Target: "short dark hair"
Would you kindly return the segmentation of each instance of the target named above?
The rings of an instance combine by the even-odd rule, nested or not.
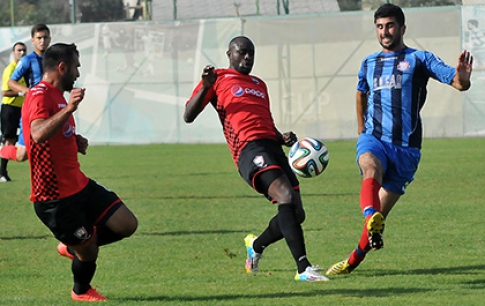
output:
[[[22,42],[17,42],[13,45],[12,50],[13,51],[15,51],[15,47],[18,45],[20,45],[26,48],[26,45]]]
[[[402,26],[405,24],[405,18],[404,14],[402,10],[399,6],[389,3],[386,3],[381,6],[375,11],[374,16],[374,23],[375,23],[377,19],[387,17],[395,17],[396,20],[399,25]]]
[[[31,30],[31,37],[33,38],[36,32],[47,31],[50,36],[50,30],[46,24],[42,23],[37,23],[39,24],[34,25]]]
[[[239,36],[232,38],[230,41],[228,46],[229,50],[231,49],[232,45],[236,43],[238,41],[246,41],[254,45],[253,43],[248,37],[244,36]]]
[[[75,44],[70,44],[58,43],[49,47],[45,52],[43,56],[43,67],[44,71],[52,70],[56,68],[61,62],[65,62],[67,65],[71,65],[73,61],[75,56],[79,56],[79,52]]]

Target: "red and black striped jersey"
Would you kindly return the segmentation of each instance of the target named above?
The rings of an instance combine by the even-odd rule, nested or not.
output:
[[[206,95],[204,101],[204,108],[208,103],[212,104],[218,113],[223,129],[224,135],[232,155],[234,161],[237,165],[239,157],[241,151],[248,142],[259,139],[272,139],[277,140],[276,128],[274,122],[270,109],[270,103],[266,84],[259,78],[255,76],[242,74],[235,70],[231,69],[214,69],[217,74],[217,80],[209,90]],[[200,90],[203,83],[199,82],[188,101]]]
[[[62,128],[52,137],[43,143],[37,143],[32,140],[30,128],[30,124],[33,120],[40,119],[48,119],[54,115],[67,105],[62,92],[47,82],[42,81],[30,90],[25,100],[22,110],[22,122],[26,147],[29,158],[31,173],[31,194],[30,198],[32,202],[40,202],[61,199],[77,193],[83,189],[87,184],[89,179],[81,172],[77,156],[78,152],[75,129],[75,122],[72,115],[64,124]]]

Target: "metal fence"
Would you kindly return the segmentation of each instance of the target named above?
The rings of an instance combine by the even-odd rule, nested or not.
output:
[[[275,123],[283,131],[292,130],[300,136],[312,136],[327,139],[356,139],[355,96],[357,73],[362,59],[367,55],[380,49],[375,37],[372,11],[304,16],[254,17],[166,22],[140,22],[51,25],[53,42],[76,42],[81,52],[81,75],[76,86],[87,87],[85,99],[75,114],[78,132],[88,137],[91,143],[163,143],[224,142],[216,112],[209,107],[191,126],[181,120],[185,104],[200,76],[203,67],[208,63],[218,67],[228,67],[226,53],[228,40],[237,35],[245,34],[254,41],[256,48],[254,74],[265,80],[268,85]],[[462,94],[449,86],[430,81],[428,99],[423,112],[425,137],[452,137],[485,136],[485,47],[475,40],[474,30],[468,26],[469,20],[476,20],[482,30],[485,25],[485,6],[479,6],[406,9],[407,27],[405,42],[409,46],[434,52],[450,65],[455,65],[459,54],[464,47],[470,49],[476,58],[471,90]],[[8,64],[12,44],[17,41],[26,41],[30,52],[30,27],[0,28],[0,69]]]

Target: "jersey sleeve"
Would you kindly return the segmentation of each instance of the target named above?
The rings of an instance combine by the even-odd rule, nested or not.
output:
[[[210,88],[206,94],[203,102],[202,109],[204,109],[210,101],[215,101],[217,97],[214,89],[214,85],[210,87]],[[190,97],[186,102],[186,106],[190,100],[198,93],[202,86],[202,81],[200,81],[193,91],[191,96]]]
[[[11,76],[10,75],[10,79],[14,80],[18,82],[22,77],[24,77],[29,67],[28,58],[26,57],[22,57],[18,62]]]
[[[30,124],[33,120],[40,119],[47,119],[51,116],[51,112],[46,108],[46,104],[44,101],[46,98],[44,92],[34,88],[35,89],[28,94],[32,97],[30,97],[29,108],[29,122]]]
[[[369,90],[370,89],[368,84],[366,75],[367,59],[364,59],[361,64],[360,71],[359,69],[358,75],[358,79],[357,90],[363,92],[363,93],[367,93]]]
[[[442,83],[451,84],[452,81],[456,73],[455,67],[449,66],[442,60],[431,52],[424,51],[423,54],[424,58],[424,62],[427,69],[430,77]]]
[[[11,66],[9,65],[4,69],[2,77],[2,91],[6,91],[10,90],[10,89],[8,85],[8,81],[12,72]]]

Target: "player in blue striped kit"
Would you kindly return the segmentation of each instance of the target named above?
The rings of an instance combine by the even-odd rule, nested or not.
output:
[[[364,228],[357,247],[346,259],[331,266],[327,271],[327,275],[349,274],[363,261],[367,253],[372,249],[378,250],[384,246],[382,236],[385,223],[385,219],[408,185],[414,178],[421,156],[422,129],[420,111],[425,102],[427,81],[431,78],[451,86],[460,91],[469,90],[473,59],[469,52],[465,50],[459,55],[456,67],[449,66],[431,52],[418,50],[407,47],[402,40],[406,29],[405,19],[402,9],[394,4],[384,4],[373,14],[377,37],[383,50],[367,56],[363,61],[359,72],[356,101],[359,139],[357,143],[357,162],[363,178],[360,194],[360,206],[364,216]]]

